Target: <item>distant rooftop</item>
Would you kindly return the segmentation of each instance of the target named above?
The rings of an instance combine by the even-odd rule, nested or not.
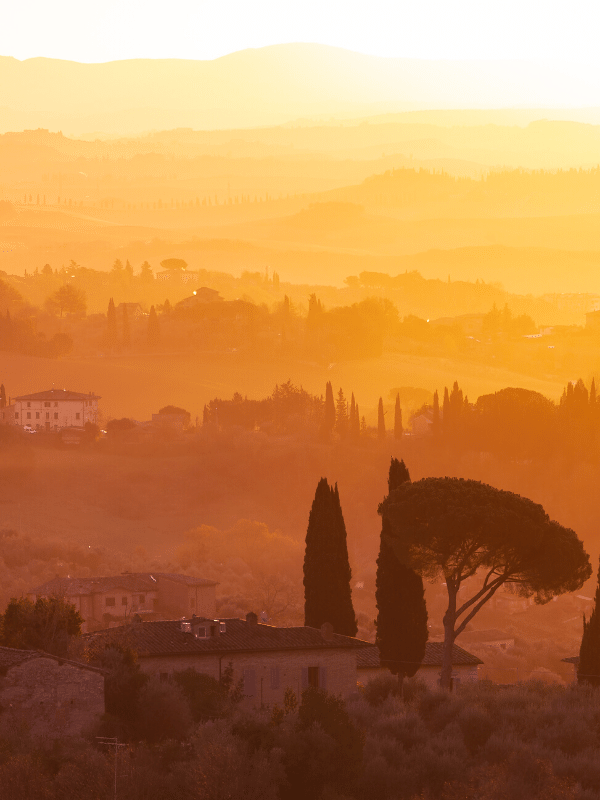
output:
[[[30,589],[27,593],[39,596],[49,596],[55,594],[69,596],[88,595],[121,589],[130,592],[143,593],[157,590],[159,577],[190,586],[217,586],[216,581],[179,574],[152,572],[154,573],[126,573],[114,576],[83,578],[57,577],[37,587]]]
[[[357,668],[360,669],[382,667],[378,645],[371,644],[369,647],[359,651],[357,659]],[[444,642],[427,642],[424,656],[421,666],[442,666],[442,661]],[[452,666],[467,665],[477,665],[485,663],[476,656],[472,655],[462,648],[454,644],[452,650]]]
[[[78,401],[94,399],[102,399],[93,393],[88,393],[74,392],[69,390],[53,388],[45,391],[16,397],[13,399],[18,401],[47,400],[63,401],[68,400]]]
[[[356,649],[359,653],[362,649],[374,646],[355,638],[333,633],[330,638],[325,638],[320,629],[309,627],[276,627],[260,623],[251,624],[247,620],[235,619],[219,620],[225,624],[225,632],[211,638],[196,638],[192,633],[181,631],[181,620],[140,622],[83,635],[88,643],[99,642],[103,643],[125,636],[128,645],[138,652],[139,657],[156,657],[166,655],[189,655],[206,653],[322,649]],[[188,622],[202,626],[203,620],[192,617]],[[207,626],[213,620],[206,620]]]

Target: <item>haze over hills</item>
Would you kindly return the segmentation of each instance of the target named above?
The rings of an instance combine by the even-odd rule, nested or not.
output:
[[[214,128],[252,127],[286,123],[299,117],[356,116],[421,108],[584,107],[597,104],[598,79],[581,68],[516,61],[433,61],[373,57],[325,45],[294,43],[241,51],[210,61],[168,60],[133,60],[91,65],[38,57],[21,62],[11,57],[0,57],[0,106],[2,131],[42,127],[63,130],[78,134],[95,131],[122,135],[175,127]]]

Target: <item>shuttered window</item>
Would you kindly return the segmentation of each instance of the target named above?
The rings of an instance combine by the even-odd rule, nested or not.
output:
[[[280,683],[280,671],[278,667],[273,667],[270,671],[270,688],[275,690],[279,689]]]
[[[256,688],[255,669],[244,669],[243,675],[244,685],[244,695],[248,697],[254,697],[256,692]]]

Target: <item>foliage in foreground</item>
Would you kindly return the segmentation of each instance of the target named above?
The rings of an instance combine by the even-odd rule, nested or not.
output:
[[[364,692],[345,703],[318,690],[308,690],[297,708],[289,701],[283,709],[250,713],[232,707],[225,718],[201,722],[184,742],[170,739],[128,745],[118,756],[118,795],[136,800],[168,800],[181,797],[220,800],[231,796],[256,800],[292,800],[308,796],[323,800],[500,800],[595,800],[600,794],[600,768],[597,757],[600,733],[600,692],[594,687],[573,685],[566,688],[534,682],[511,687],[483,684],[467,687],[453,695],[429,690],[414,680],[406,682],[405,703],[398,696],[397,680],[391,677],[368,684]],[[22,731],[15,731],[11,738],[0,742],[0,784],[13,800],[61,800],[74,797],[103,800],[111,794],[114,764],[112,752],[103,751],[91,740],[37,745]]]

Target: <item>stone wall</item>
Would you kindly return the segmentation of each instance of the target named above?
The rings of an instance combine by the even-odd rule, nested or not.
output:
[[[101,672],[47,656],[39,656],[7,669],[0,677],[0,735],[25,727],[36,738],[56,738],[66,736],[80,736],[105,710],[104,677]]]

